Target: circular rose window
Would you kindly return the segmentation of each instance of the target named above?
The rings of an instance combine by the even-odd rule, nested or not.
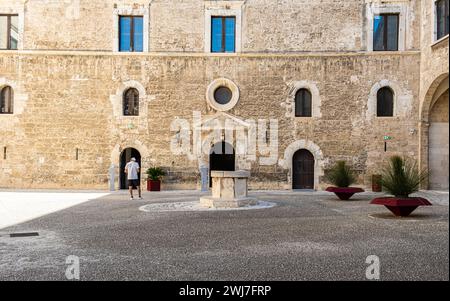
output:
[[[218,111],[227,111],[232,109],[236,105],[239,100],[239,90],[237,86],[231,80],[224,78],[214,80],[208,87],[207,92],[207,101],[211,107]]]

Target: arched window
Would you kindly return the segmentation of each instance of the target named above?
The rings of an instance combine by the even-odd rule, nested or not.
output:
[[[0,96],[0,114],[12,114],[13,112],[13,91],[11,87],[7,86],[6,86],[1,89]]]
[[[129,88],[124,92],[123,105],[123,114],[126,116],[138,116],[139,114],[139,93],[137,89],[133,88]]]
[[[309,90],[303,88],[298,90],[295,97],[295,116],[298,117],[311,117],[312,115],[312,96]]]
[[[384,87],[380,89],[379,89],[377,93],[377,116],[380,117],[389,117],[393,116],[394,106],[394,95],[392,90],[388,87]]]

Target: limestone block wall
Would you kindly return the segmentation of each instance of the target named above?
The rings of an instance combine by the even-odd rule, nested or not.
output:
[[[114,51],[117,45],[117,14],[131,14],[135,12],[141,15],[147,12],[145,38],[148,44],[144,48],[151,52],[205,52],[207,25],[205,18],[207,11],[212,11],[212,15],[234,10],[242,15],[242,25],[237,36],[241,36],[241,43],[236,47],[243,52],[285,52],[364,51],[368,49],[370,22],[368,12],[375,7],[391,7],[396,11],[401,11],[405,21],[400,25],[406,50],[419,50],[420,16],[420,0],[392,0],[388,1],[342,0],[229,0],[223,1],[201,0],[10,0],[1,0],[0,5],[0,13],[18,13],[22,21],[21,26],[23,33],[21,49],[30,50],[65,50]]]
[[[430,145],[430,127],[431,125],[430,116],[433,104],[436,100],[434,96],[437,90],[442,89],[445,85],[448,89],[449,59],[449,39],[448,35],[440,40],[436,40],[435,34],[436,26],[436,18],[434,9],[435,1],[421,0],[421,7],[422,22],[421,33],[421,57],[420,80],[420,108],[419,112],[420,124],[420,139],[419,160],[421,168],[429,169]],[[448,139],[448,135],[442,135],[441,139]],[[423,188],[428,188],[428,184],[424,184]]]
[[[171,124],[175,118],[184,118],[192,125],[193,111],[198,111],[204,116],[212,116],[216,112],[206,103],[207,86],[215,79],[224,77],[233,81],[240,89],[240,99],[236,106],[227,113],[241,120],[276,119],[279,125],[279,143],[276,162],[271,165],[261,165],[263,155],[257,153],[256,160],[244,164],[252,171],[251,188],[291,188],[291,167],[283,163],[289,161],[287,149],[300,145],[310,149],[317,157],[318,171],[322,171],[338,160],[347,160],[359,172],[359,185],[370,185],[370,177],[391,154],[405,154],[417,159],[418,153],[418,108],[420,55],[416,52],[402,53],[324,55],[242,55],[238,56],[168,55],[111,55],[103,53],[37,53],[18,54],[0,53],[0,78],[19,83],[20,93],[28,96],[21,114],[0,115],[0,149],[7,147],[6,159],[0,157],[0,187],[67,188],[107,188],[107,172],[111,164],[118,165],[120,151],[132,146],[141,152],[143,169],[156,165],[165,167],[170,172],[165,181],[166,188],[196,188],[199,180],[199,162],[188,157],[173,155],[170,144],[176,133],[171,131]],[[367,118],[367,111],[372,87],[383,80],[397,87],[396,101],[403,101],[408,107],[402,114],[391,118]],[[293,117],[289,104],[292,82],[306,81],[315,85],[320,96],[320,116],[302,119]],[[141,106],[147,117],[123,121],[115,115],[116,108],[113,101],[121,87],[127,83],[137,85],[146,91]],[[385,154],[383,135],[393,136]],[[319,174],[318,188],[326,186]]]

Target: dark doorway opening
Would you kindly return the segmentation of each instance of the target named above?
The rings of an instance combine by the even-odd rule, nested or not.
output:
[[[314,189],[314,157],[308,150],[302,149],[294,153],[292,165],[293,163],[292,173],[293,171],[293,189]]]
[[[140,152],[133,148],[126,148],[122,153],[120,157],[120,189],[128,189],[127,176],[125,173],[125,167],[132,157],[136,158],[136,161],[139,165],[141,168],[141,157]],[[138,176],[140,181],[141,177],[141,173],[140,171]]]
[[[215,144],[212,148],[210,154],[210,187],[212,187],[211,171],[235,171],[235,151],[233,147],[228,143],[224,141]]]

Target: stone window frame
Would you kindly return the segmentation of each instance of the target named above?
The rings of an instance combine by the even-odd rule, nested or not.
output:
[[[3,50],[6,51],[14,51],[23,50],[24,48],[24,28],[25,24],[24,7],[19,5],[13,6],[8,5],[10,6],[6,7],[1,7],[0,5],[0,15],[17,15],[18,17],[18,42],[17,49],[11,50]]]
[[[2,108],[1,106],[4,90],[5,89],[9,89],[10,93],[10,98],[5,100],[5,101],[7,104],[9,99],[10,101],[10,104],[9,111],[5,112],[1,112],[0,110],[0,114],[7,114],[11,115],[14,114],[14,90],[11,86],[7,85],[3,85],[5,86],[0,86],[0,109]]]
[[[374,84],[371,89],[369,96],[367,107],[366,115],[366,119],[370,119],[374,118],[381,119],[385,119],[389,120],[401,116],[406,112],[402,112],[399,107],[401,104],[399,100],[399,97],[408,98],[408,95],[402,95],[402,90],[396,83],[389,80],[384,79]],[[378,98],[377,98],[379,90],[385,87],[390,88],[393,93],[393,116],[377,116],[377,102]]]
[[[147,95],[145,87],[137,81],[133,80],[128,81],[124,82],[117,88],[116,94],[110,96],[110,100],[112,104],[113,110],[113,116],[118,119],[125,120],[131,120],[146,119],[148,116],[148,107],[146,104],[151,98]],[[139,94],[139,115],[123,115],[123,110],[124,92],[131,88],[133,88],[137,90]]]
[[[367,4],[366,9],[367,31],[367,51],[373,52],[373,32],[374,28],[373,27],[374,19],[375,15],[384,14],[399,14],[398,31],[398,51],[406,51],[406,41],[408,26],[408,3],[378,3],[372,2]]]
[[[212,81],[209,85],[206,92],[206,99],[208,104],[214,109],[220,112],[228,111],[232,109],[236,106],[239,101],[240,97],[240,92],[238,86],[234,82],[229,79],[225,78],[219,78]],[[231,100],[225,104],[221,104],[216,101],[214,95],[215,91],[220,87],[225,87],[231,90],[232,96]]]
[[[242,51],[242,28],[243,4],[246,2],[241,0],[239,1],[205,1],[205,22],[204,20],[205,28],[204,41],[205,53],[210,53],[224,55],[233,55]],[[234,16],[236,21],[235,28],[235,52],[216,53],[211,51],[211,45],[212,41],[211,36],[211,29],[212,23],[211,21],[213,16],[219,16],[230,17]]]
[[[297,120],[308,120],[314,118],[318,118],[322,117],[321,110],[321,99],[319,90],[317,86],[314,82],[306,80],[300,81],[294,81],[290,83],[290,87],[289,94],[287,102],[291,104],[291,117]],[[311,117],[301,117],[295,115],[296,97],[297,92],[302,89],[307,89],[311,94]]]
[[[434,44],[446,39],[449,37],[449,34],[448,34],[444,36],[439,39],[437,39],[437,21],[438,23],[437,16],[437,11],[436,2],[439,0],[435,0],[431,1],[432,23],[433,21],[432,32],[431,36],[432,38],[431,43]]]
[[[7,86],[8,86],[12,89],[13,93],[13,112],[8,114],[0,114],[0,118],[4,118],[13,117],[22,114],[28,100],[28,94],[26,94],[22,93],[22,90],[20,85],[16,82],[3,77],[0,77],[0,90]]]
[[[142,53],[149,52],[149,38],[150,30],[149,26],[150,22],[150,6],[143,6],[136,8],[130,5],[118,5],[113,11],[113,52],[122,53],[119,49],[120,37],[119,28],[120,16],[143,16],[143,52],[135,52],[138,53]],[[125,53],[130,54],[130,51]]]

